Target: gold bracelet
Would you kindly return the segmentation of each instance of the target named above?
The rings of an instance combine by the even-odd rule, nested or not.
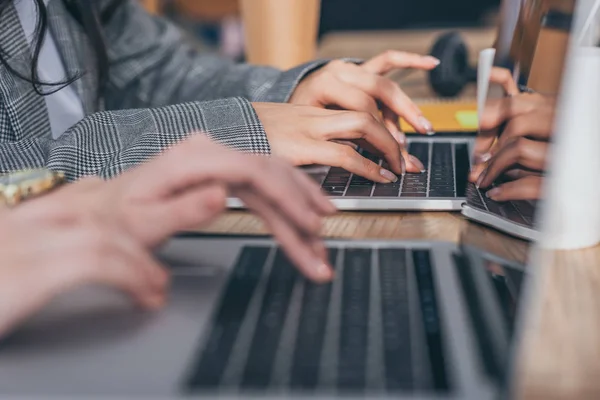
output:
[[[6,206],[13,207],[25,200],[42,195],[65,183],[65,173],[53,171],[46,169],[34,169],[32,170],[25,170],[0,176],[0,198]]]

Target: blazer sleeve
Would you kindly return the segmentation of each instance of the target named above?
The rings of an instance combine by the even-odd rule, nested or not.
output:
[[[232,97],[242,97],[254,102],[287,102],[296,86],[305,75],[325,64],[327,60],[319,60],[305,64],[288,71],[236,63],[221,57],[202,53],[193,41],[187,39],[180,29],[164,18],[152,16],[145,11],[136,0],[126,0],[115,12],[105,27],[105,35],[111,64],[109,86],[106,97],[107,108],[132,108],[160,106],[191,101],[204,101]]]
[[[56,140],[49,138],[34,138],[11,142],[0,142],[0,174],[23,169],[44,167],[65,172],[70,181],[86,175],[98,175],[105,178],[111,178],[155,155],[162,150],[176,143],[191,134],[205,132],[211,139],[243,152],[266,155],[270,153],[269,145],[262,126],[251,104],[244,98],[233,98],[207,102],[192,102],[158,108],[135,109],[99,112],[88,116],[71,128]]]

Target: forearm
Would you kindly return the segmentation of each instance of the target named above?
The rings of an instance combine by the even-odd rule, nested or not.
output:
[[[68,179],[73,180],[85,175],[99,175],[105,178],[111,178],[132,167],[139,164],[192,134],[204,132],[213,140],[239,151],[267,155],[271,152],[263,127],[250,103],[244,99],[234,98],[208,102],[196,102],[152,109],[125,110],[92,114],[66,132],[58,140],[46,139],[32,139],[16,142],[0,143],[0,172],[4,173],[22,169],[44,167],[65,172]]]

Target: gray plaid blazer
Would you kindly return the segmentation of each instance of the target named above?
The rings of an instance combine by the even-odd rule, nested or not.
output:
[[[308,73],[322,65],[325,61],[318,61],[284,72],[275,69],[234,63],[215,56],[199,54],[192,44],[186,42],[179,30],[164,19],[152,17],[143,10],[136,0],[125,1],[105,27],[105,33],[111,65],[108,86],[100,105],[97,100],[97,79],[95,54],[80,26],[65,9],[61,0],[51,0],[48,6],[49,26],[60,52],[69,76],[82,76],[73,84],[82,101],[86,117],[56,140],[52,139],[51,129],[44,99],[34,92],[32,85],[10,74],[4,66],[0,66],[0,173],[35,167],[44,167],[65,171],[70,180],[85,175],[99,175],[108,179],[145,160],[192,133],[202,131],[214,140],[238,150],[258,154],[270,154],[270,147],[263,128],[250,102],[286,102],[300,80]],[[31,49],[22,29],[15,8],[11,5],[0,15],[0,43],[11,66],[26,75],[31,65]]]

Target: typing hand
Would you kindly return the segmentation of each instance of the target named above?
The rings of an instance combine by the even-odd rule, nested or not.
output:
[[[212,142],[204,136],[198,135],[176,146],[151,162],[120,177],[118,192],[112,198],[121,199],[125,205],[119,215],[133,235],[149,246],[156,245],[176,230],[198,227],[206,218],[218,215],[224,206],[225,193],[240,198],[246,206],[264,220],[292,261],[307,277],[316,281],[328,281],[333,277],[320,235],[322,218],[335,212],[335,208],[321,192],[319,187],[306,175],[280,159],[262,157],[235,152]],[[211,208],[207,212],[197,206],[194,199],[195,191],[215,182],[225,189],[211,204]],[[174,216],[159,207],[170,197],[179,203]]]
[[[60,189],[49,195],[24,203],[16,209],[0,212],[0,252],[2,259],[0,266],[0,338],[51,301],[54,297],[75,287],[88,284],[106,285],[128,293],[136,303],[145,308],[155,309],[164,305],[169,279],[168,274],[153,258],[150,251],[127,233],[112,218],[106,219],[96,212],[94,203],[87,203],[89,193],[99,194],[110,186],[99,179],[89,179]],[[207,195],[211,199],[213,189],[207,187]],[[202,207],[202,199],[198,198],[198,207]],[[114,205],[104,204],[107,209]]]
[[[471,173],[470,180],[476,183],[479,188],[487,189],[501,176],[509,181],[499,185],[487,192],[487,196],[494,200],[500,201],[513,200],[530,200],[539,198],[543,171],[545,170],[554,120],[554,113],[553,100],[541,101],[537,97],[532,101],[526,100],[538,95],[521,95],[502,101],[513,103],[506,108],[512,111],[504,129],[500,135],[484,157],[488,162],[477,164]],[[483,125],[490,121],[484,120]],[[516,101],[518,106],[513,108]]]
[[[397,84],[383,75],[396,70],[410,68],[429,70],[434,69],[440,61],[432,57],[396,51],[387,51],[359,65],[339,60],[333,61],[303,80],[290,98],[290,103],[298,105],[307,105],[325,108],[325,107],[365,112],[370,114],[383,125],[401,146],[406,163],[407,171],[419,173],[423,166],[413,157],[409,157],[405,150],[405,137],[399,126],[400,115],[420,133],[429,133],[433,131],[432,125],[423,115],[417,106],[401,89]]]
[[[273,154],[282,158],[294,165],[302,165],[319,164],[340,167],[376,182],[385,183],[395,182],[405,169],[404,159],[401,154],[400,147],[383,124],[371,114],[364,112],[331,110],[308,106],[298,106],[287,104],[254,103],[254,107],[266,131]],[[390,170],[384,169],[359,154],[356,150],[356,145],[385,158],[390,166]],[[422,164],[419,169],[423,169]]]
[[[176,146],[157,158],[108,182],[95,178],[87,178],[41,197],[24,203],[15,209],[0,209],[0,327],[0,337],[62,292],[83,284],[99,284],[114,287],[127,293],[142,307],[154,309],[164,305],[169,281],[168,273],[152,257],[153,248],[178,231],[201,226],[216,217],[224,208],[227,194],[237,195],[269,225],[291,259],[305,275],[316,281],[326,281],[332,279],[332,271],[327,264],[326,250],[319,236],[322,216],[333,213],[335,209],[310,179],[284,162],[229,151],[201,136],[196,136]]]

